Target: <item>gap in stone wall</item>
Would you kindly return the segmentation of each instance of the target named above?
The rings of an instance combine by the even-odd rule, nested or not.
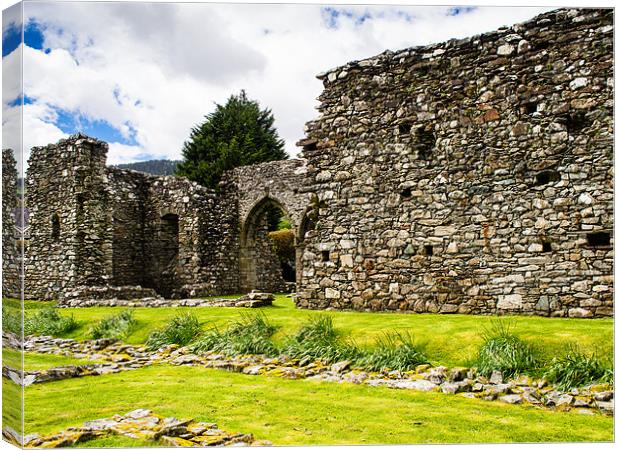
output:
[[[589,246],[594,247],[607,247],[611,245],[611,237],[609,232],[600,231],[600,232],[587,233],[587,241]]]
[[[545,170],[536,174],[536,185],[539,186],[545,185],[550,183],[560,181],[561,177],[558,171],[554,170]]]
[[[51,239],[56,242],[60,239],[61,228],[60,227],[60,218],[58,214],[59,213],[54,213],[51,218]]]
[[[428,130],[424,127],[420,127],[415,131],[416,141],[416,146],[418,154],[418,158],[422,160],[429,160],[436,142],[436,137],[432,131]]]

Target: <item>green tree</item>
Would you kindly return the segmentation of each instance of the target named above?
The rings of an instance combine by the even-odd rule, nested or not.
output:
[[[268,109],[261,110],[258,102],[248,99],[244,90],[238,96],[232,95],[223,106],[218,104],[214,112],[206,116],[203,123],[192,129],[189,140],[185,142],[182,152],[183,160],[177,167],[176,174],[197,182],[207,187],[216,188],[224,171],[240,166],[269,161],[286,159],[288,156],[284,149],[284,141],[280,139],[274,126],[274,118],[272,112]]]

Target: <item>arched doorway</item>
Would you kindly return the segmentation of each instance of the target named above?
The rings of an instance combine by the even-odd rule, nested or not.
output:
[[[295,250],[296,241],[295,228],[282,204],[274,198],[265,197],[252,208],[245,221],[241,232],[240,253],[240,285],[242,292],[248,292],[254,290],[269,292],[284,292],[290,290],[296,281],[296,274],[297,260]]]

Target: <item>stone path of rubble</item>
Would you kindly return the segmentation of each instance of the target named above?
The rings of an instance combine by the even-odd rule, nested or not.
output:
[[[217,353],[194,354],[186,347],[171,346],[150,352],[144,347],[130,345],[105,339],[80,341],[42,336],[29,336],[24,343],[24,351],[104,361],[103,363],[59,367],[22,373],[14,369],[4,366],[3,375],[18,384],[26,386],[32,384],[85,376],[99,375],[137,369],[157,364],[185,365],[226,370],[251,375],[268,375],[291,379],[307,379],[334,382],[345,382],[398,389],[407,389],[431,392],[440,392],[491,401],[496,400],[510,404],[527,404],[563,411],[575,409],[579,412],[592,414],[598,411],[607,414],[614,414],[614,392],[612,387],[606,384],[589,386],[567,392],[562,392],[540,380],[534,380],[526,376],[504,382],[501,372],[494,372],[490,378],[477,375],[474,369],[419,366],[413,371],[403,373],[398,371],[378,373],[355,369],[346,361],[328,365],[315,361],[302,366],[296,361],[284,356],[273,358],[257,355],[250,355],[230,357]],[[3,335],[4,345],[9,346],[17,344],[14,337]]]
[[[108,307],[147,307],[151,308],[166,307],[222,307],[255,308],[270,306],[275,300],[275,296],[270,293],[252,292],[235,299],[218,298],[206,299],[193,298],[173,300],[161,298],[151,298],[151,297],[132,299],[112,298],[87,298],[79,297],[73,298],[69,296],[58,302],[57,307],[62,308]]]
[[[22,437],[14,430],[8,427],[3,429],[3,436],[10,442],[19,446],[23,443],[24,447],[31,448],[49,448],[66,447],[94,439],[111,435],[118,435],[136,439],[155,441],[163,446],[172,447],[238,446],[264,446],[273,445],[268,441],[259,441],[254,439],[253,435],[240,433],[230,433],[220,429],[213,423],[197,422],[191,419],[179,419],[172,417],[165,418],[145,409],[138,409],[123,415],[115,415],[110,418],[99,419],[85,422],[82,426],[68,428],[59,432],[43,436],[36,434],[30,434]]]

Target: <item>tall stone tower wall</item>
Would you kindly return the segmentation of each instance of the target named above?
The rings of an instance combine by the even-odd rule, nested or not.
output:
[[[549,12],[528,22],[475,37],[405,50],[351,63],[319,76],[325,88],[320,98],[321,117],[307,125],[307,138],[301,142],[308,164],[309,188],[320,200],[317,225],[307,237],[297,306],[312,308],[335,308],[478,314],[508,313],[579,317],[613,315],[613,9],[574,9]]]
[[[105,190],[105,163],[107,144],[78,134],[74,138],[46,146],[32,149],[26,178],[27,206],[29,213],[31,234],[28,244],[25,272],[25,293],[28,298],[55,299],[63,292],[78,285],[104,284],[111,274],[111,266],[106,258],[110,251],[110,243],[106,238],[106,217],[109,205]]]

